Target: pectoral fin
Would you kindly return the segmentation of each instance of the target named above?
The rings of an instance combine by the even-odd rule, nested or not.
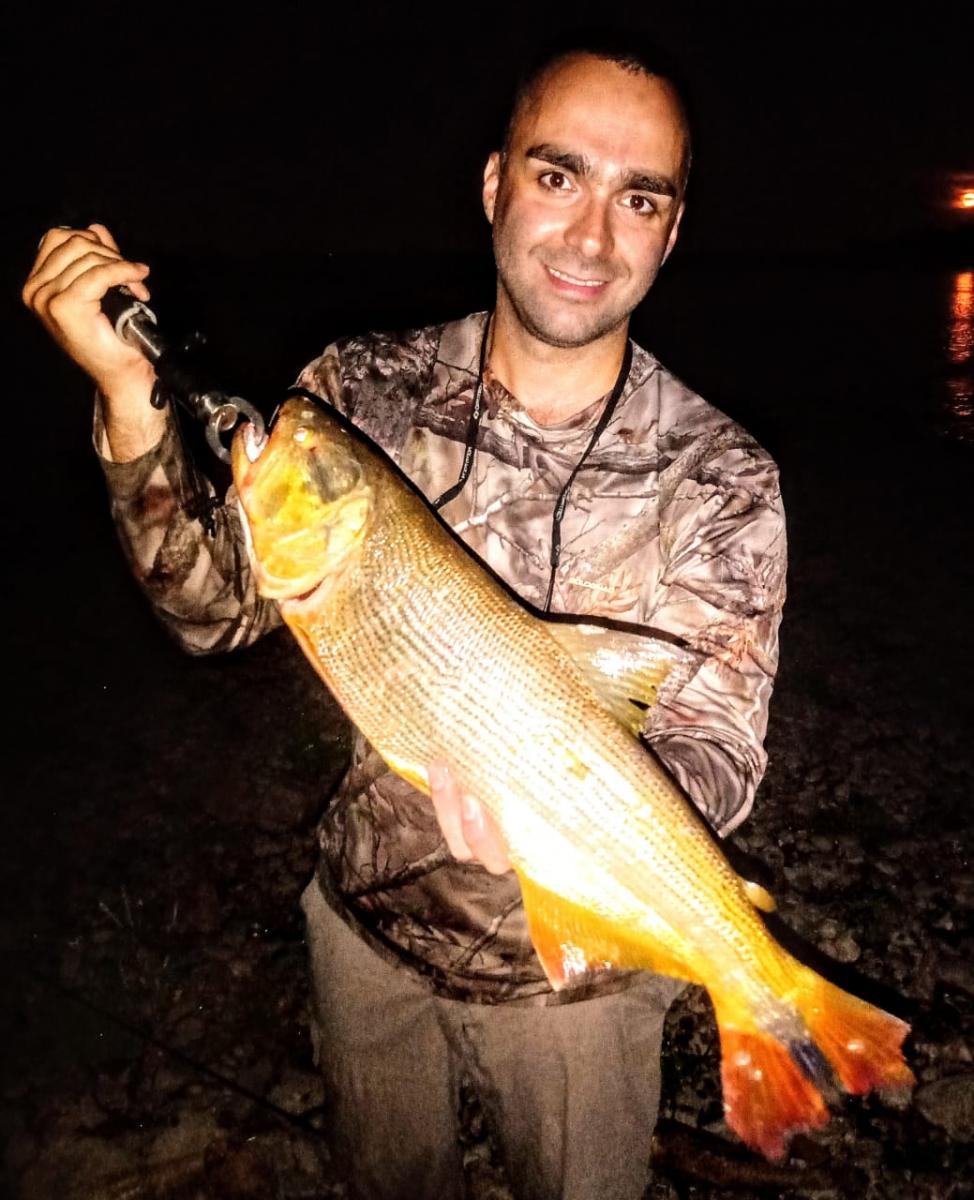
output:
[[[656,705],[660,698],[676,692],[686,684],[699,667],[701,656],[688,648],[652,636],[594,625],[545,622],[545,627],[581,670],[589,683],[619,722],[634,734],[641,732],[646,718],[646,710]]]
[[[518,873],[532,942],[551,985],[556,991],[577,984],[592,976],[615,970],[648,970],[697,982],[694,974],[678,956],[648,937],[640,937],[638,929],[630,934],[604,917],[570,902],[535,883],[519,869]]]

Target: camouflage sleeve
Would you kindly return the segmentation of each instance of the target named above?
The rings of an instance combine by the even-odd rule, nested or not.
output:
[[[663,572],[652,624],[681,637],[707,657],[692,681],[652,714],[646,733],[650,744],[719,833],[727,834],[747,817],[768,760],[763,745],[778,653],[778,631],[785,594],[786,550],[785,525],[776,465],[746,434],[729,450],[714,441],[717,457],[693,463],[675,479],[661,480],[660,531]]]
[[[100,405],[96,403],[94,439],[109,489],[113,517],[133,573],[165,628],[185,650],[196,655],[223,651],[251,643],[281,622],[276,606],[258,596],[248,560],[233,488],[212,509],[216,533],[207,533],[198,516],[198,497],[216,500],[214,486],[188,461],[172,418],[159,445],[132,462],[113,463],[104,433]],[[296,383],[320,394],[392,453],[408,427],[410,407],[403,399],[414,401],[435,359],[436,335],[416,330],[407,336],[373,335],[332,344],[300,374]]]
[[[320,356],[305,368],[298,380],[298,384],[325,398],[374,442],[399,463],[404,442],[413,427],[416,409],[429,393],[442,327],[435,326],[396,334],[376,333],[344,338],[328,346]]]
[[[161,623],[182,647],[191,654],[214,653],[248,645],[281,622],[275,604],[258,597],[251,572],[232,487],[223,503],[212,508],[216,534],[212,537],[203,526],[197,512],[199,498],[215,499],[215,488],[187,459],[172,416],[160,444],[137,459],[122,463],[112,462],[104,431],[100,402],[96,402],[94,441],[107,482],[113,518],[130,567]]]
[[[325,399],[346,417],[353,419],[354,407],[350,393],[343,383],[340,358],[337,344],[333,343],[325,348],[321,355],[306,366],[297,378],[296,385],[304,388]]]

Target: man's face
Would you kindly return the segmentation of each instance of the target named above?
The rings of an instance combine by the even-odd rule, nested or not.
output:
[[[682,170],[685,142],[681,113],[666,82],[627,71],[615,63],[579,55],[553,67],[518,111],[505,156],[492,154],[485,171],[483,201],[491,224],[501,293],[529,334],[548,344],[563,347],[585,346],[622,326],[651,285],[675,241],[682,208]]]

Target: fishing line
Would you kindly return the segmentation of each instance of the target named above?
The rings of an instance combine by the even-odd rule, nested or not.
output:
[[[204,1076],[277,1116],[289,1124],[318,1139],[325,1137],[303,1114],[290,1113],[284,1108],[226,1075],[165,1042],[139,1025],[47,975],[39,969],[24,964],[24,968],[31,978],[51,991],[71,1001],[118,1028],[162,1052],[199,1075]]]

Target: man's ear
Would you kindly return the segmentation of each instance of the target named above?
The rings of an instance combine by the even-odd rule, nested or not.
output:
[[[484,210],[489,222],[493,223],[494,212],[501,171],[501,153],[494,151],[489,157],[484,169],[482,199]]]
[[[681,200],[680,204],[668,236],[666,248],[661,263],[665,263],[674,247],[677,240],[680,225],[685,209],[685,202]]]

